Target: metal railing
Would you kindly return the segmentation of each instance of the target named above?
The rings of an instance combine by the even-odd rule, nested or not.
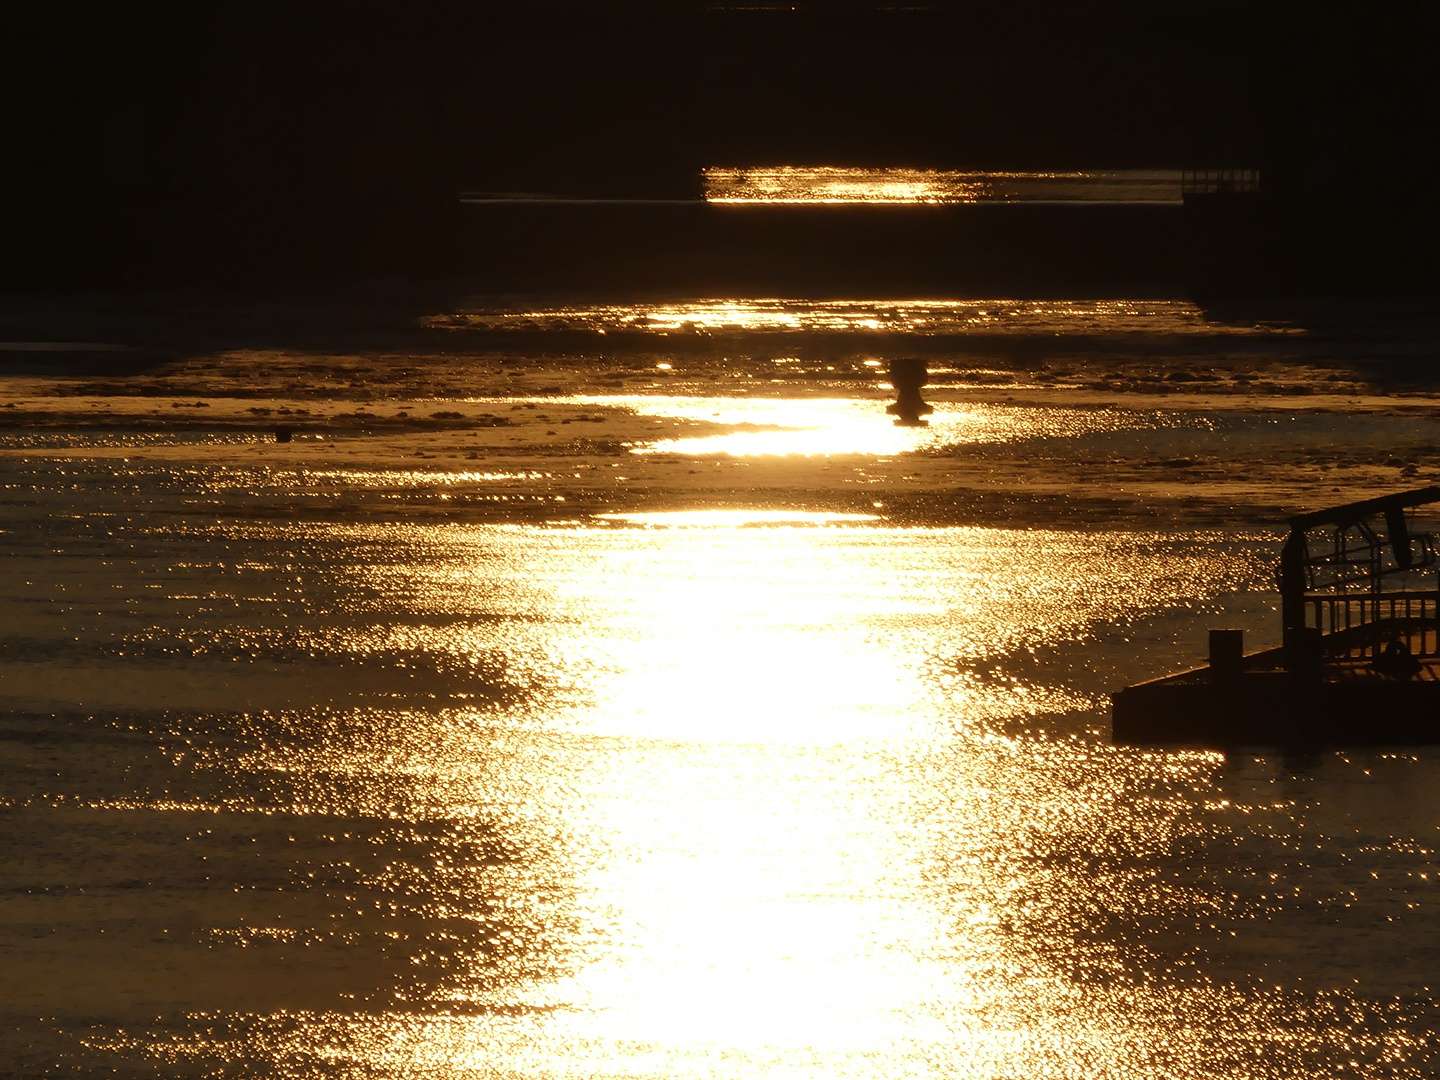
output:
[[[1306,623],[1321,632],[1326,652],[1331,656],[1376,657],[1393,641],[1402,641],[1414,657],[1440,656],[1440,591],[1311,595],[1306,597]]]
[[[1258,193],[1260,189],[1260,171],[1255,169],[1229,169],[1225,170],[1183,170],[1181,182],[1182,194],[1243,193]]]

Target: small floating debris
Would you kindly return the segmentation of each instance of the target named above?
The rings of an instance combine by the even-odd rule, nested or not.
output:
[[[1282,598],[1282,646],[1246,655],[1241,629],[1210,630],[1208,665],[1122,689],[1112,696],[1112,739],[1116,744],[1147,746],[1195,746],[1217,749],[1245,746],[1318,747],[1440,744],[1440,585],[1434,536],[1412,530],[1409,515],[1415,508],[1440,501],[1440,487],[1433,486],[1290,517],[1290,534],[1282,548],[1277,576]],[[1417,578],[1428,587],[1411,588]]]

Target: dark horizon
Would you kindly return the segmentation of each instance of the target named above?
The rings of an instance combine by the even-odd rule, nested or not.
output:
[[[1383,279],[1434,281],[1427,248],[1440,233],[1433,204],[1435,75],[1427,54],[1434,16],[1295,12],[1282,5],[1212,5],[1103,16],[1042,4],[996,11],[967,4],[748,6],[679,4],[554,5],[499,11],[441,3],[401,9],[378,5],[159,7],[76,18],[66,9],[29,12],[16,21],[7,78],[13,167],[3,181],[10,212],[10,287],[373,275],[402,277],[489,274],[457,204],[460,191],[531,191],[590,198],[695,198],[705,167],[838,166],[979,169],[1257,168],[1286,221],[1279,247],[1310,246],[1297,262],[1366,260]]]

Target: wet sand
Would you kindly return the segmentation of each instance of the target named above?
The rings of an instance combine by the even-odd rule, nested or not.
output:
[[[857,512],[879,508],[893,522],[1064,525],[1102,521],[1272,524],[1285,512],[1438,479],[1433,421],[1440,411],[1431,365],[1440,339],[1425,317],[1387,325],[1384,311],[1319,328],[1290,321],[1208,320],[1188,304],[1138,301],[1141,318],[1114,311],[1046,313],[996,326],[971,317],[934,334],[817,317],[794,328],[687,325],[644,312],[686,310],[685,304],[535,306],[488,299],[477,314],[436,312],[440,299],[282,306],[160,296],[143,303],[56,301],[11,311],[3,322],[14,340],[0,354],[0,453],[299,470],[330,495],[325,515],[415,513],[459,520],[550,519],[665,508],[750,506]],[[905,354],[926,356],[932,375],[926,395],[937,409],[1117,411],[1212,431],[1189,440],[1046,440],[1033,431],[944,445],[918,439],[883,453],[852,452],[842,441],[808,453],[727,452],[697,441],[766,427],[635,408],[636,399],[810,399],[873,402],[877,426],[890,396],[884,362]],[[1214,428],[1214,417],[1245,417],[1274,429],[1263,441]],[[368,479],[342,493],[344,472],[365,473]]]

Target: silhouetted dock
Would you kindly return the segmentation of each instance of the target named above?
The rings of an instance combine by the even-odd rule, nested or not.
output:
[[[1208,665],[1126,688],[1113,695],[1113,741],[1120,744],[1222,748],[1257,745],[1286,747],[1416,745],[1440,743],[1440,588],[1434,587],[1437,553],[1433,536],[1411,530],[1406,512],[1440,500],[1440,487],[1431,487],[1295,516],[1280,561],[1283,646],[1245,655],[1241,630],[1211,630]],[[1431,578],[1432,588],[1411,589],[1412,577]],[[1386,588],[1398,580],[1404,588]]]

